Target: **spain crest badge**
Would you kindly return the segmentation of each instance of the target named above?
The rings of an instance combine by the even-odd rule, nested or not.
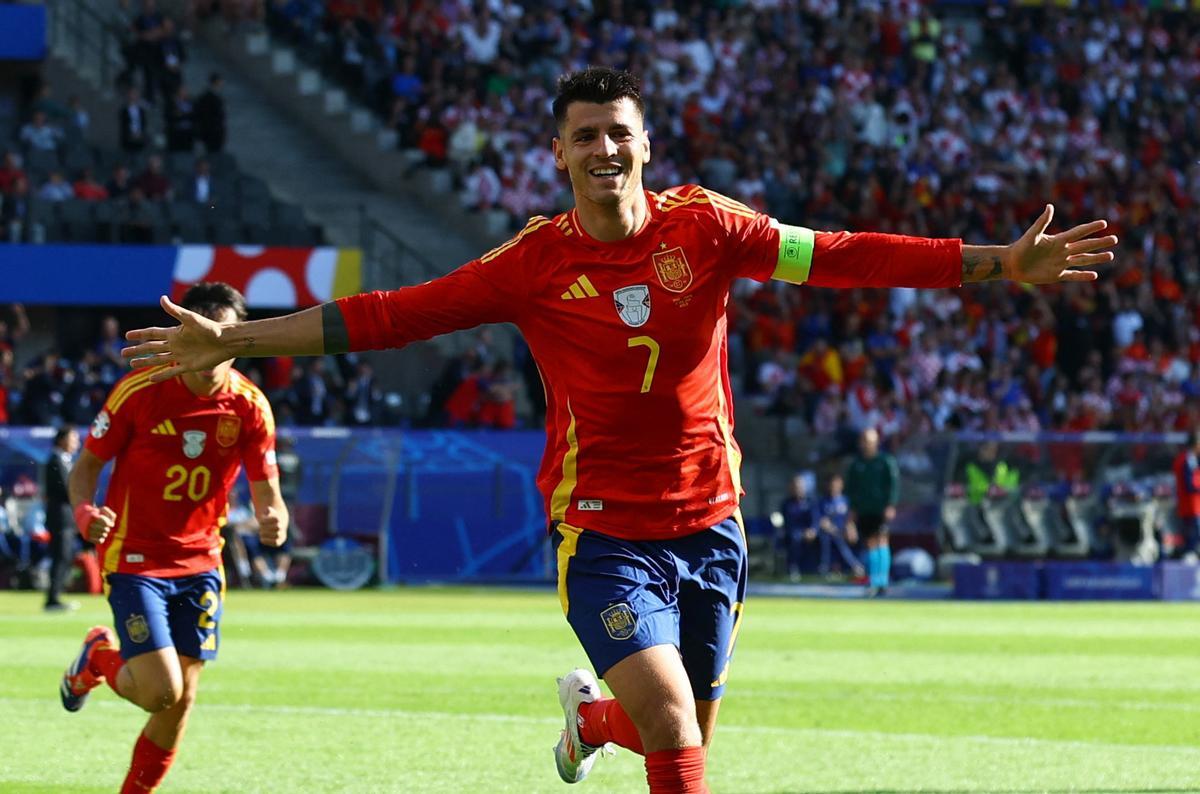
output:
[[[627,603],[620,603],[609,607],[601,612],[600,616],[608,634],[613,640],[623,640],[628,639],[636,633],[638,621],[637,616]]]
[[[679,293],[684,291],[692,284],[693,276],[691,269],[682,248],[678,247],[654,253],[652,259],[658,279],[664,288],[669,291]]]
[[[223,447],[230,447],[236,443],[240,434],[241,418],[235,415],[223,415],[218,418],[216,437],[218,444]]]

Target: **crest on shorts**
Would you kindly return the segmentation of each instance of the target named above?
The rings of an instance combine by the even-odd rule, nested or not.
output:
[[[138,644],[146,642],[149,638],[150,634],[146,619],[141,614],[134,614],[125,621],[125,625],[126,631],[131,641]]]
[[[608,635],[615,640],[625,640],[633,636],[637,628],[637,616],[627,603],[620,603],[609,607],[601,612],[601,617]]]
[[[189,430],[182,433],[183,453],[190,459],[194,459],[198,457],[203,453],[207,434],[205,431],[193,430]]]
[[[636,285],[621,288],[613,291],[615,307],[620,317],[625,324],[631,327],[640,327],[648,321],[651,310],[649,287],[645,285]]]
[[[223,415],[218,418],[216,434],[216,439],[218,444],[223,447],[229,447],[235,444],[239,437],[241,422],[241,418],[235,415]]]
[[[110,416],[106,410],[101,410],[94,420],[92,424],[90,432],[93,438],[100,439],[107,433],[111,426],[111,420]]]
[[[682,247],[677,247],[654,253],[652,259],[656,273],[663,287],[670,291],[678,293],[684,291],[692,284],[693,275],[685,256]]]

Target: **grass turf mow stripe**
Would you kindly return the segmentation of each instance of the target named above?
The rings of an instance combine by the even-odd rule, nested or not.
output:
[[[1199,792],[1200,767],[1200,608],[1188,604],[988,604],[815,601],[759,598],[749,604],[709,766],[713,791],[771,794],[789,792]],[[467,588],[344,593],[322,591],[230,592],[219,660],[205,671],[199,698],[179,760],[162,790],[170,792],[562,792],[550,754],[560,723],[553,676],[585,662],[552,592]],[[118,787],[144,716],[103,687],[79,714],[68,715],[57,702],[57,681],[89,625],[112,620],[102,599],[88,598],[77,614],[42,615],[37,594],[2,593],[0,611],[0,792],[112,792]],[[601,762],[579,790],[584,793],[644,791],[642,759],[623,751]]]

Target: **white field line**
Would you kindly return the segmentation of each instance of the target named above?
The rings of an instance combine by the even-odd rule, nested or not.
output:
[[[721,725],[719,733],[845,739],[870,739],[876,741],[901,741],[917,743],[936,744],[961,742],[995,747],[1094,750],[1099,749],[1140,753],[1152,752],[1200,756],[1200,747],[1181,745],[1153,745],[1045,739],[1028,737],[1001,737],[981,735],[951,735],[835,729],[799,728],[776,726]],[[439,719],[469,722],[473,721],[550,727],[561,725],[561,719],[492,713],[466,713],[393,709],[374,709],[331,707],[199,703],[198,709],[209,711],[263,715],[399,719]],[[0,704],[49,704],[50,700],[11,698],[0,698]],[[116,701],[102,700],[90,705],[111,709],[129,709],[129,705]]]
[[[1119,700],[1109,701],[1063,698],[1027,698],[1016,696],[1011,697],[990,695],[942,694],[931,696],[925,694],[869,693],[870,700],[905,701],[919,699],[923,701],[954,702],[986,704],[1001,704],[1010,706],[1115,709],[1138,711],[1178,711],[1194,713],[1200,712],[1200,703]],[[738,692],[733,696],[738,699],[749,698],[760,698],[779,699],[778,693],[762,693],[748,690]],[[799,695],[794,698],[798,701],[844,699],[843,693],[829,696],[815,696]]]

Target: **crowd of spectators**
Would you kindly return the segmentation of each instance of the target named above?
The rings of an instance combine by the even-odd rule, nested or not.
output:
[[[154,228],[168,213],[163,209],[174,202],[189,205],[188,212],[177,211],[172,214],[191,219],[201,217],[200,211],[235,203],[232,160],[225,153],[226,119],[221,76],[213,73],[197,97],[185,83],[183,70],[187,50],[171,16],[160,13],[154,0],[142,0],[136,9],[129,1],[119,4],[114,24],[120,36],[123,66],[117,79],[121,99],[112,110],[119,136],[119,151],[106,151],[93,145],[91,115],[76,94],[63,103],[45,81],[25,108],[25,118],[9,141],[0,141],[0,242],[44,242],[47,238],[49,221],[59,219],[79,227],[66,230],[67,237],[91,239],[97,214],[87,205],[106,204],[110,208],[99,217],[121,242],[156,242]],[[56,214],[45,206],[72,206]]]
[[[862,290],[838,294],[781,286],[740,285],[731,306],[731,349],[745,389],[761,411],[793,415],[818,432],[876,426],[890,435],[953,428],[1162,430],[1195,426],[1200,392],[1200,257],[1197,252],[1200,130],[1195,88],[1200,75],[1200,19],[1179,4],[1101,3],[1071,8],[994,3],[941,5],[904,1],[758,0],[749,3],[641,2],[564,3],[277,0],[267,7],[273,32],[315,50],[394,125],[403,148],[419,151],[425,164],[452,168],[469,207],[508,210],[516,228],[531,214],[555,212],[569,203],[568,186],[551,159],[548,105],[557,75],[592,63],[628,68],[643,79],[654,156],[645,174],[651,190],[696,181],[787,221],[823,228],[961,237],[975,243],[1015,240],[1049,200],[1056,204],[1055,229],[1103,216],[1122,240],[1116,263],[1097,286],[1069,286],[1032,292],[998,286],[928,294]]]
[[[496,0],[485,2],[272,0],[264,12],[273,33],[314,48],[397,128],[401,147],[420,151],[427,165],[452,167],[471,206],[507,210],[517,226],[530,214],[552,212],[569,202],[568,186],[550,158],[548,103],[557,75],[590,63],[626,67],[643,77],[654,156],[645,175],[651,189],[697,181],[785,220],[812,226],[960,237],[972,243],[1014,240],[1048,200],[1057,206],[1055,229],[1096,217],[1106,217],[1122,240],[1117,262],[1099,283],[1028,291],[997,285],[936,293],[864,290],[837,292],[740,283],[730,304],[731,359],[743,391],[761,412],[790,415],[820,434],[876,426],[888,435],[957,428],[1005,430],[1162,430],[1194,426],[1200,418],[1200,296],[1196,201],[1200,199],[1195,83],[1200,77],[1200,19],[1178,10],[1135,3],[1063,9],[994,3],[953,7],[896,0],[847,4],[818,0],[765,0],[719,7],[697,2],[538,4]],[[356,413],[332,397],[329,410],[297,409],[297,419],[319,424]],[[504,369],[454,381],[481,394],[512,379]],[[482,398],[464,394],[451,422],[478,423]],[[325,380],[329,374],[305,372],[298,382]],[[46,136],[31,119],[30,141]],[[479,362],[459,361],[458,370],[469,373]]]
[[[406,407],[398,394],[385,391],[370,361],[355,354],[299,359],[284,357],[238,361],[236,366],[261,387],[274,408],[277,425],[309,427],[364,427],[411,423],[440,426],[510,428],[518,425],[516,408],[518,384],[511,364],[499,357],[491,333],[483,332],[461,357],[452,357],[432,389],[431,400],[426,405]],[[17,355],[17,348],[31,326],[21,304],[11,304],[11,319],[0,316],[0,424],[52,426],[90,424],[117,380],[130,370],[119,353],[126,344],[116,316],[102,317],[94,343],[71,346],[70,350],[49,349],[35,356]]]

